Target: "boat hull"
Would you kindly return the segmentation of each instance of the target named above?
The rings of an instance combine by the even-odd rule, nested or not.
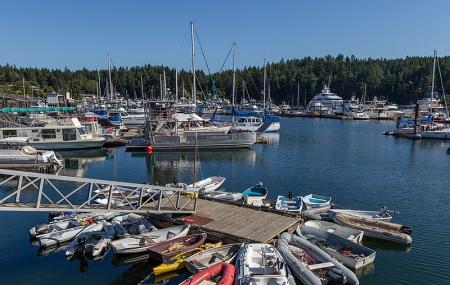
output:
[[[86,140],[78,141],[61,141],[55,142],[49,141],[35,142],[31,141],[30,144],[33,147],[39,150],[64,150],[87,149],[92,149],[101,148],[105,142],[105,138],[99,138],[97,139]]]

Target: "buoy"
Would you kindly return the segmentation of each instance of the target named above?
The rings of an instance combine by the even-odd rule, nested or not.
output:
[[[153,152],[153,147],[150,145],[146,147],[146,151],[149,155],[150,154]]]

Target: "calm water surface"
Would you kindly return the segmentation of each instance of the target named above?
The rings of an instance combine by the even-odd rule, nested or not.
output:
[[[361,272],[361,284],[450,284],[450,214],[448,202],[450,156],[445,153],[448,143],[441,141],[413,141],[383,136],[382,131],[392,128],[392,123],[338,121],[325,119],[303,119],[287,118],[282,120],[282,133],[268,136],[274,142],[269,145],[256,145],[250,150],[200,153],[198,178],[219,175],[227,178],[225,188],[231,191],[240,191],[261,180],[268,187],[272,198],[290,191],[301,194],[313,193],[331,195],[335,203],[349,208],[366,209],[378,209],[385,205],[401,213],[393,217],[396,222],[411,225],[414,229],[412,247],[404,248],[392,244],[365,240],[366,245],[377,250],[375,265]],[[130,265],[109,253],[102,261],[66,261],[62,252],[41,256],[37,255],[37,248],[28,242],[28,229],[36,224],[46,222],[46,213],[15,213],[0,212],[0,220],[2,237],[0,245],[0,284],[135,284],[151,272],[152,264],[143,262]],[[106,151],[68,152],[63,154],[68,166],[61,174],[65,175],[134,182],[169,183],[176,177],[181,181],[190,182],[192,175],[193,153],[156,153],[152,155],[129,153],[120,148]],[[171,283],[176,284],[186,276],[182,274],[173,278]]]

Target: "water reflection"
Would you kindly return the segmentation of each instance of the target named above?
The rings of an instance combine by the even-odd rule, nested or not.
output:
[[[84,177],[87,169],[87,166],[91,163],[104,161],[112,157],[113,152],[103,149],[94,149],[92,150],[83,150],[67,151],[63,151],[59,152],[63,158],[64,164],[64,169],[59,173],[62,175],[80,177]]]

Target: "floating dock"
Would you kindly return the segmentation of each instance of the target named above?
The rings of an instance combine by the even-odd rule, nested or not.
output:
[[[281,233],[286,231],[293,232],[302,219],[298,216],[286,214],[268,209],[252,207],[236,203],[232,203],[213,200],[197,199],[197,210],[195,214],[183,218],[173,219],[167,219],[171,222],[183,222],[193,225],[194,230],[208,233],[208,238],[226,241],[227,243],[234,242],[246,242],[269,243]]]

